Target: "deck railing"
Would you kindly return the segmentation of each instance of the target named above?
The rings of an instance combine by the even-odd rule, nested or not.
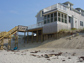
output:
[[[43,27],[44,25],[35,24],[33,25],[28,26],[28,30],[32,29],[37,28]]]
[[[44,13],[45,13],[52,10],[57,9],[57,8],[65,11],[68,9],[65,7],[68,7],[59,3],[54,5],[53,5],[44,9]]]

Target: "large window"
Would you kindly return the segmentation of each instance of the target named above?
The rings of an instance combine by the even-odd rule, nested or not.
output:
[[[57,21],[57,17],[54,17],[54,21]]]
[[[50,20],[48,18],[47,23],[50,23]]]
[[[51,17],[53,17],[53,14],[51,14]]]
[[[50,18],[50,15],[47,15],[47,18]]]
[[[58,21],[61,21],[60,17],[59,16]]]
[[[60,13],[58,13],[59,18],[60,17]]]
[[[46,19],[46,15],[45,14],[44,19]]]
[[[69,15],[69,23],[71,23],[71,17]]]
[[[83,26],[83,22],[81,20],[80,22],[80,26]]]
[[[57,16],[57,12],[55,12],[54,15],[55,18]]]
[[[53,22],[53,18],[51,18],[51,22]]]
[[[44,20],[44,24],[46,24],[46,20]]]

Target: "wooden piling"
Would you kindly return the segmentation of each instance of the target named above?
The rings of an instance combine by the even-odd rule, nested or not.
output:
[[[27,33],[27,44],[28,42],[28,31]]]
[[[33,44],[33,39],[34,33],[32,31],[32,42]]]
[[[37,40],[36,40],[38,43],[38,29],[36,35],[37,36]]]
[[[24,44],[25,42],[25,38],[26,32],[24,32]]]
[[[41,31],[41,42],[43,42],[43,31]]]
[[[11,49],[11,37],[9,37],[8,42],[8,49]]]

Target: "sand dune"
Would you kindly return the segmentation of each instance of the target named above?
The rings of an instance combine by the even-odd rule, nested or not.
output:
[[[80,35],[79,36],[75,36],[75,37],[70,36],[58,39],[59,40],[55,40],[47,42],[40,46],[38,47],[41,48],[64,48],[77,49],[84,49],[84,34],[80,33]],[[68,37],[73,37],[71,39],[68,39]]]

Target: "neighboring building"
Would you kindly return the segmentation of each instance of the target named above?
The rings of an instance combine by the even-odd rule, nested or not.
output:
[[[57,32],[62,29],[68,29],[75,28],[80,29],[84,28],[84,10],[80,8],[75,8],[74,10],[73,5],[73,4],[69,2],[64,2],[66,3],[58,3],[49,7],[43,9],[38,12],[36,16],[37,20],[37,24],[29,27],[29,30],[32,30],[42,28],[43,35],[44,34],[52,34]]]

